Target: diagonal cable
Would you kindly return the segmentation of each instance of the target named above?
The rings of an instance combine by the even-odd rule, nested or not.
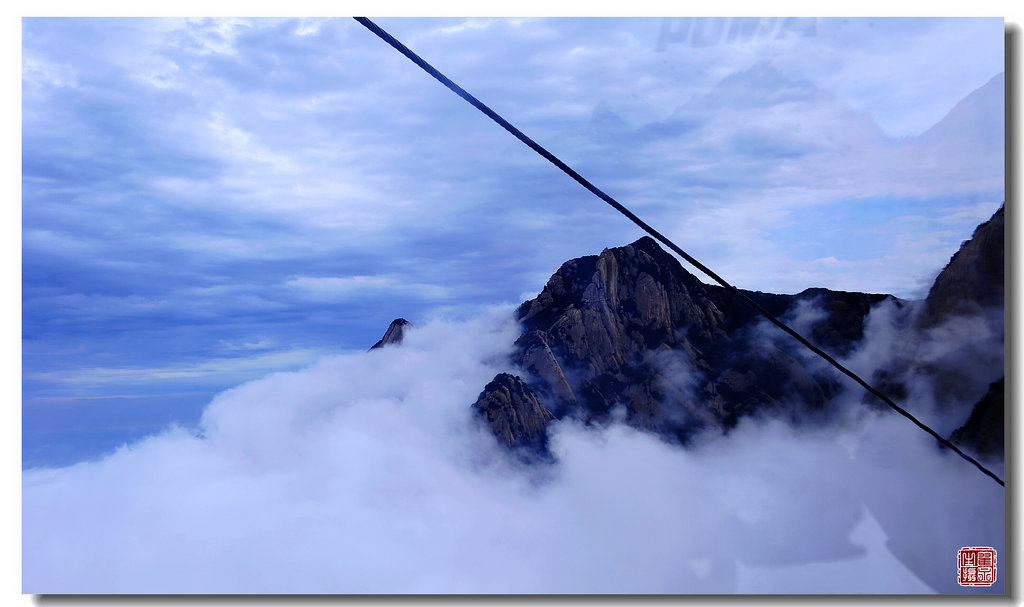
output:
[[[773,315],[765,308],[730,284],[706,266],[687,253],[666,237],[642,220],[620,203],[600,189],[554,155],[451,80],[387,32],[365,17],[354,17],[354,19],[390,45],[444,85],[487,116],[529,147],[560,169],[589,191],[607,203],[649,234],[762,315],[779,328],[844,374],[859,384],[867,391],[936,439],[944,446],[950,449],[1004,487],[1004,481],[994,473],[898,405],[878,390]]]

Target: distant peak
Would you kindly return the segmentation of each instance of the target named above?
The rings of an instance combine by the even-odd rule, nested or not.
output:
[[[403,318],[395,318],[390,324],[383,337],[370,348],[370,350],[380,348],[386,345],[397,344],[403,343],[404,333],[406,327],[412,327],[412,323]]]

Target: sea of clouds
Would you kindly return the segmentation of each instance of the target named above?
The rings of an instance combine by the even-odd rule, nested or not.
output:
[[[921,593],[966,591],[956,584],[956,552],[962,546],[1004,547],[1003,489],[898,415],[860,405],[860,395],[851,390],[845,424],[800,429],[773,419],[748,419],[727,435],[707,434],[685,450],[616,421],[597,429],[566,421],[551,427],[555,464],[528,465],[510,456],[473,417],[470,405],[496,372],[511,370],[507,357],[519,331],[509,307],[496,307],[468,320],[432,320],[409,332],[402,346],[329,357],[304,370],[270,375],[217,395],[203,413],[200,433],[176,427],[98,460],[58,469],[32,469],[23,473],[23,593]],[[1002,576],[993,588],[968,592],[1002,592]]]

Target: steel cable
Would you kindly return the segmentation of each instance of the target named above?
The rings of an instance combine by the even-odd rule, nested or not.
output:
[[[877,389],[777,318],[762,306],[733,286],[633,213],[495,112],[482,102],[459,86],[384,30],[365,17],[353,17],[357,21],[466,101],[475,107],[518,139],[564,172],[585,188],[624,215],[642,229],[767,319],[841,372],[859,384],[867,391],[936,439],[942,445],[950,449],[1001,485],[1005,487],[1005,482],[994,473],[898,405]]]

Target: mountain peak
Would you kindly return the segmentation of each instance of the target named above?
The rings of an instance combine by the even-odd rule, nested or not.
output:
[[[395,318],[390,324],[382,338],[371,347],[370,350],[377,349],[387,345],[395,344],[399,344],[403,341],[406,327],[412,328],[412,323],[403,318]]]
[[[644,235],[629,245],[628,246],[641,250],[656,258],[664,256],[671,258],[671,254],[667,253],[655,239],[648,235]]]
[[[739,417],[758,409],[777,407],[794,397],[811,408],[821,409],[836,388],[833,378],[816,369],[808,369],[790,344],[762,344],[753,329],[758,317],[723,288],[702,283],[648,235],[628,245],[604,249],[599,255],[582,257],[564,263],[537,297],[522,304],[517,313],[523,329],[512,361],[523,370],[526,383],[555,417],[571,416],[586,421],[603,421],[615,406],[624,405],[628,424],[684,441],[700,427],[732,427]],[[863,320],[872,305],[886,296],[836,292],[820,289],[796,295],[747,294],[779,316],[811,299],[823,308],[822,320],[812,323],[811,334],[837,351],[843,351],[863,336]]]
[[[840,379],[829,366],[808,356],[795,341],[775,332],[761,330],[762,317],[721,286],[703,284],[648,235],[635,242],[564,262],[536,297],[521,304],[516,316],[523,327],[510,360],[520,375],[500,374],[483,391],[473,407],[501,442],[511,447],[528,446],[546,454],[546,427],[550,420],[568,418],[588,423],[606,424],[618,407],[624,408],[626,424],[684,444],[697,432],[707,429],[729,432],[745,415],[777,415],[796,424],[822,424],[833,420],[832,401],[841,391]],[[743,293],[779,319],[801,323],[801,332],[833,356],[848,356],[864,337],[864,323],[873,306],[892,296],[809,288],[794,296],[747,291]],[[962,302],[978,296],[986,302],[1001,303],[1002,210],[975,232],[936,282],[929,300]],[[979,433],[986,436],[988,421]]]

